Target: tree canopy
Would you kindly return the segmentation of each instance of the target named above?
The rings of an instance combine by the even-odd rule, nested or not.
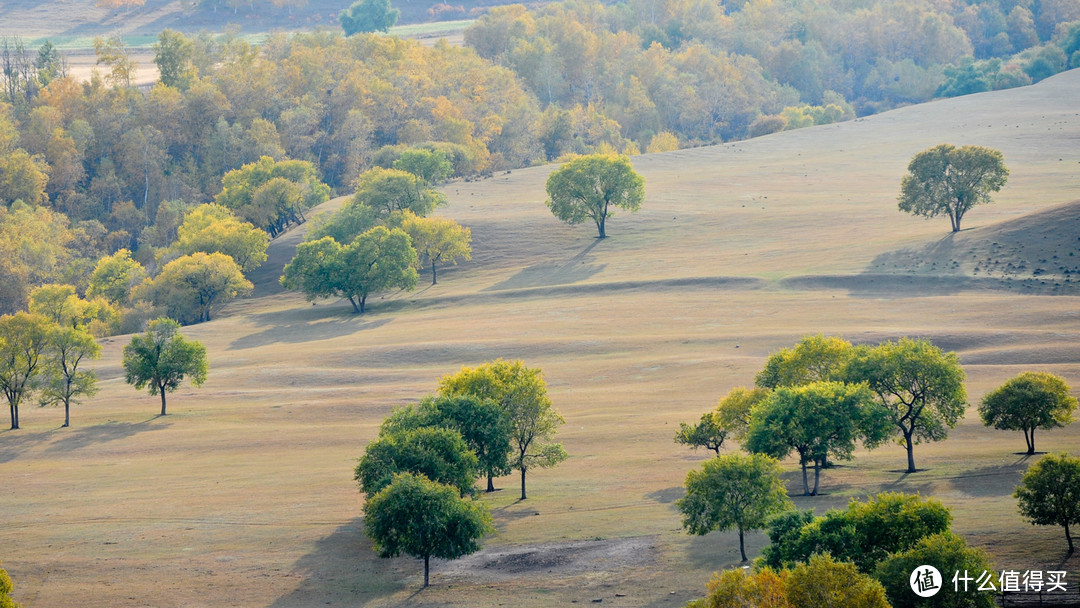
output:
[[[455,488],[429,480],[425,476],[409,473],[399,473],[380,491],[368,499],[365,505],[364,532],[373,541],[375,551],[382,557],[393,557],[403,554],[424,559],[424,587],[429,585],[430,558],[453,559],[479,551],[482,537],[493,531],[490,514],[482,503],[460,498]]]
[[[9,404],[11,419],[11,429],[19,429],[19,406],[25,397],[34,387],[34,382],[40,372],[53,336],[54,325],[44,316],[20,312],[13,315],[0,315],[0,387]]]
[[[186,376],[195,387],[201,386],[205,381],[209,365],[205,347],[199,342],[187,339],[179,332],[180,324],[170,318],[159,318],[149,323],[145,334],[133,336],[129,344],[124,347],[122,360],[125,373],[125,381],[139,390],[149,386],[149,395],[160,395],[162,416],[166,415],[166,393],[176,391]]]
[[[674,439],[676,443],[689,446],[694,449],[701,447],[711,450],[718,455],[723,443],[727,436],[727,432],[720,422],[717,412],[711,411],[703,414],[697,424],[680,423],[680,428],[676,433]]]
[[[170,249],[181,255],[190,255],[198,252],[211,253],[222,253],[232,258],[240,268],[243,273],[247,274],[256,269],[267,259],[266,250],[270,241],[266,231],[257,228],[249,222],[242,222],[227,208],[213,202],[195,207],[185,214],[183,222],[178,228],[177,238]]]
[[[359,0],[338,14],[338,19],[347,37],[358,33],[375,32],[385,32],[396,23],[401,11],[391,7],[389,0]]]
[[[772,389],[782,386],[796,386],[818,381],[827,381],[838,380],[853,352],[851,343],[838,337],[819,335],[805,337],[792,349],[781,349],[769,356],[762,371],[755,377],[755,384],[759,387]]]
[[[42,371],[45,381],[41,389],[40,400],[42,404],[60,404],[64,406],[65,418],[63,427],[70,426],[70,409],[82,396],[90,397],[97,393],[97,379],[96,372],[81,366],[85,361],[100,358],[102,349],[90,333],[81,328],[56,326],[49,342],[48,354]]]
[[[445,204],[445,196],[430,186],[424,178],[404,170],[394,168],[390,169],[375,167],[361,174],[357,181],[353,201],[366,205],[376,211],[381,219],[385,220],[396,212],[408,210],[419,216],[426,216],[438,206]]]
[[[142,282],[146,277],[146,272],[142,265],[131,258],[131,252],[126,249],[120,249],[113,254],[99,259],[89,280],[87,295],[91,297],[98,296],[106,298],[109,302],[122,305],[127,303],[132,289]]]
[[[606,238],[606,220],[613,216],[614,206],[632,212],[639,210],[645,196],[644,179],[633,170],[628,158],[610,154],[595,154],[571,160],[550,175],[547,181],[548,207],[556,217],[570,224],[578,224],[590,219],[596,224],[599,238]]]
[[[1071,526],[1080,525],[1080,459],[1063,453],[1046,455],[1028,468],[1014,494],[1018,501],[1018,506],[1021,514],[1034,525],[1054,525],[1063,526],[1070,556],[1075,550],[1071,532]]]
[[[1050,429],[1065,426],[1073,421],[1073,413],[1079,404],[1077,398],[1070,395],[1070,389],[1063,379],[1053,374],[1042,372],[1024,372],[1013,378],[984,397],[979,407],[979,413],[985,425],[1004,430],[1023,430],[1027,448],[1027,454],[1031,455],[1035,453],[1034,433],[1037,428]]]
[[[996,572],[988,554],[982,549],[967,546],[966,541],[961,537],[946,531],[933,534],[920,539],[910,548],[892,553],[877,566],[874,575],[883,585],[893,608],[992,608],[996,606],[995,594],[975,592],[975,583],[968,589],[966,583],[956,582],[960,589],[953,589],[948,573],[957,573],[976,578],[987,572],[996,580]],[[910,575],[919,567],[930,563],[940,571],[945,579],[939,592],[928,598],[920,597],[911,592]]]
[[[769,518],[792,507],[780,475],[776,459],[760,454],[749,455],[731,454],[715,457],[705,462],[700,470],[694,470],[689,473],[685,483],[687,495],[675,503],[683,516],[683,526],[690,534],[703,535],[714,530],[726,530],[734,528],[738,529],[740,553],[743,561],[747,561],[744,542],[744,531],[764,528]]]
[[[405,472],[422,475],[433,481],[455,487],[462,496],[472,494],[477,476],[478,462],[476,455],[471,451],[458,431],[446,428],[421,427],[381,434],[379,438],[368,445],[363,456],[355,468],[355,477],[362,491],[372,496],[390,483],[395,474]]]
[[[167,311],[168,315],[184,323],[193,323],[209,321],[214,311],[239,296],[246,295],[252,291],[254,285],[244,277],[241,269],[231,257],[222,253],[205,253],[200,251],[176,259],[166,264],[154,278],[145,282],[136,290],[135,299],[147,301]]]
[[[990,194],[998,191],[1005,185],[1009,172],[1005,165],[1001,152],[980,146],[963,146],[958,148],[950,144],[941,144],[914,155],[908,167],[908,172],[902,180],[899,201],[900,210],[917,215],[928,217],[947,215],[950,219],[953,232],[959,232],[962,218],[973,206],[991,202]]]
[[[402,213],[401,227],[410,237],[411,241],[419,256],[418,262],[430,265],[432,276],[432,285],[437,284],[437,264],[448,263],[456,264],[458,259],[471,260],[471,230],[448,218],[422,217],[407,210]]]

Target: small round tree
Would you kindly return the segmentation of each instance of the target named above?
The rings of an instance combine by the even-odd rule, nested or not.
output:
[[[577,158],[568,162],[549,176],[546,185],[548,197],[547,205],[556,217],[572,225],[591,220],[597,225],[599,239],[606,238],[606,221],[612,214],[612,207],[618,207],[633,212],[639,209],[645,197],[644,179],[634,171],[627,157],[610,154],[596,154]]]
[[[179,323],[169,318],[159,318],[149,323],[145,334],[133,336],[131,341],[123,350],[123,364],[125,371],[125,381],[140,390],[148,386],[150,395],[160,395],[162,416],[166,415],[166,392],[175,391],[187,376],[193,386],[201,386],[205,380],[208,369],[206,349],[200,342],[187,339],[179,333]]]
[[[963,146],[958,148],[949,144],[942,144],[914,155],[908,167],[908,174],[902,179],[899,199],[899,210],[927,217],[946,215],[950,218],[953,233],[959,231],[962,218],[974,205],[990,203],[990,193],[999,191],[1005,184],[1009,174],[1000,151],[978,146]]]
[[[1046,455],[1027,470],[1015,492],[1021,514],[1034,525],[1061,525],[1064,529],[1070,555],[1075,551],[1070,526],[1080,524],[1080,458],[1071,457],[1067,454]]]
[[[747,561],[744,542],[744,531],[764,528],[770,517],[792,508],[779,473],[779,468],[776,459],[759,454],[748,455],[732,454],[716,457],[706,462],[700,470],[690,471],[686,480],[687,495],[675,503],[683,515],[683,527],[692,534],[703,535],[711,531],[737,529],[739,534],[739,545],[742,561]]]
[[[396,23],[401,11],[391,7],[389,0],[360,0],[355,2],[347,9],[340,12],[338,18],[347,37],[357,33],[373,32],[380,31],[385,32]]]
[[[1069,394],[1069,388],[1063,379],[1050,373],[1034,372],[1024,372],[985,396],[979,407],[979,413],[985,425],[1004,430],[1021,430],[1024,434],[1028,455],[1035,454],[1034,434],[1037,428],[1048,429],[1061,427],[1073,421],[1073,413],[1077,408],[1078,400]]]
[[[479,551],[482,536],[493,531],[490,514],[482,503],[460,498],[455,488],[434,482],[421,475],[401,473],[394,476],[390,484],[368,499],[365,507],[364,532],[374,542],[374,550],[382,557],[393,557],[403,554],[424,559],[424,587],[429,586],[430,558],[453,559]]]

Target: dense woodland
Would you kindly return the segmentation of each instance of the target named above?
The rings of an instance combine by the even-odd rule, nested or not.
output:
[[[686,0],[634,0],[612,4],[570,1],[530,10],[520,5],[493,8],[465,31],[465,48],[440,43],[432,48],[391,36],[321,32],[273,36],[259,48],[231,35],[161,33],[154,54],[162,80],[152,87],[132,86],[137,67],[120,39],[97,40],[100,73],[87,83],[66,77],[62,57],[51,44],[27,50],[18,39],[0,40],[0,313],[27,308],[34,286],[68,283],[85,297],[99,259],[127,249],[150,277],[140,291],[144,308],[169,306],[152,296],[154,277],[181,255],[224,253],[221,248],[176,245],[186,214],[210,201],[226,208],[209,214],[221,221],[249,223],[273,236],[304,219],[303,211],[333,194],[352,192],[361,174],[374,167],[389,167],[409,149],[435,150],[452,162],[453,177],[470,177],[591,152],[637,153],[713,143],[841,120],[931,98],[1027,84],[1080,64],[1080,0],[1024,0],[883,2],[876,0],[754,0],[744,5]]]

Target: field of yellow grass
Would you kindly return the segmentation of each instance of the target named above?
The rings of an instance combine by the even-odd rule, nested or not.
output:
[[[739,562],[735,534],[685,535],[674,506],[686,473],[708,456],[673,444],[677,423],[695,419],[732,387],[750,384],[768,354],[811,333],[837,334],[859,343],[905,336],[925,337],[962,356],[972,409],[946,442],[916,447],[917,474],[904,475],[904,450],[894,445],[867,452],[823,474],[823,496],[795,500],[820,512],[883,489],[933,494],[954,510],[956,530],[992,553],[999,568],[1068,570],[1079,585],[1080,557],[1066,560],[1061,529],[1032,527],[1019,517],[1011,493],[1027,464],[1021,435],[984,429],[973,408],[982,395],[1022,370],[1050,370],[1080,389],[1080,204],[1080,70],[1026,88],[934,102],[848,122],[716,146],[633,158],[647,183],[642,211],[609,221],[609,238],[598,242],[593,227],[561,225],[544,207],[545,166],[444,186],[451,204],[439,212],[473,228],[474,260],[440,273],[440,284],[369,299],[370,313],[354,316],[347,302],[307,302],[273,284],[299,233],[277,239],[253,297],[233,304],[213,322],[184,329],[207,346],[212,366],[207,384],[170,395],[168,417],[156,417],[156,400],[123,384],[119,354],[128,336],[108,338],[98,369],[101,393],[72,412],[72,428],[60,428],[61,411],[24,406],[21,431],[0,431],[0,556],[25,606],[562,606],[602,599],[605,606],[678,606],[702,593],[710,573]],[[498,529],[476,557],[432,566],[432,587],[420,592],[422,565],[410,558],[378,559],[361,533],[362,502],[351,469],[386,413],[436,390],[438,377],[500,356],[543,368],[554,404],[567,420],[559,435],[572,458],[554,470],[529,472],[530,499],[516,502],[515,477],[497,480],[505,490],[486,497]],[[942,142],[1001,149],[1012,176],[994,204],[972,210],[958,235],[950,235],[946,219],[922,220],[896,211],[898,183],[912,154]],[[1039,450],[1080,452],[1080,425],[1038,435]],[[788,461],[789,490],[799,492],[795,461]],[[756,555],[766,538],[751,533],[747,549]]]

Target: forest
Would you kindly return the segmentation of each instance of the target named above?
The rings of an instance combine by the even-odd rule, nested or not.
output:
[[[175,243],[187,215],[204,203],[217,202],[236,216],[216,219],[248,222],[274,236],[302,218],[304,210],[334,194],[350,193],[364,171],[390,166],[408,149],[438,151],[453,163],[452,177],[465,178],[597,152],[631,155],[734,140],[847,119],[929,99],[1028,84],[1080,64],[1080,0],[1023,0],[882,2],[875,0],[755,0],[743,4],[694,0],[634,0],[612,4],[574,0],[530,9],[520,5],[494,7],[466,30],[464,48],[441,42],[431,47],[396,37],[323,31],[274,35],[259,48],[234,35],[161,33],[154,50],[161,81],[151,87],[133,87],[134,61],[120,38],[95,40],[100,71],[87,83],[66,76],[63,57],[49,42],[34,50],[12,37],[0,42],[0,313],[27,309],[33,287],[66,283],[85,296],[98,261],[125,249],[146,270],[147,294],[156,275],[180,255]],[[150,318],[160,302],[146,296],[140,318]]]

